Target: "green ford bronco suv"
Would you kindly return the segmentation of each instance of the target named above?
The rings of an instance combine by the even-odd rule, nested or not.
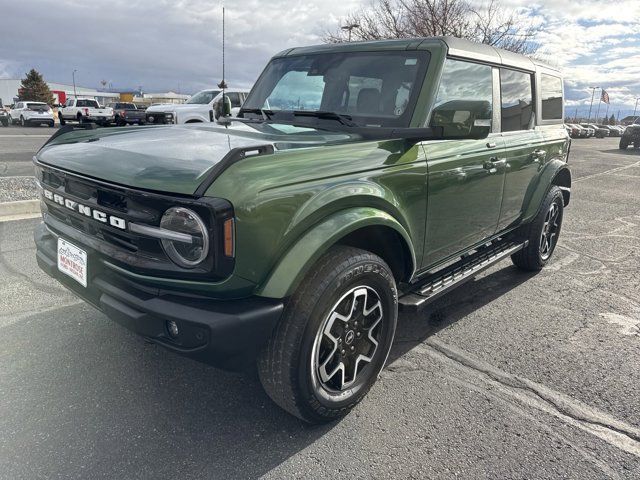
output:
[[[550,260],[559,237],[564,208],[569,203],[571,178],[567,164],[570,142],[563,125],[563,83],[558,71],[523,56],[453,38],[422,38],[294,48],[281,52],[268,63],[238,115],[216,123],[100,129],[83,126],[62,128],[33,158],[42,192],[43,223],[36,229],[37,261],[43,270],[116,321],[169,350],[235,370],[255,363],[267,394],[282,408],[309,422],[329,421],[344,415],[361,400],[378,377],[392,346],[399,309],[417,310],[507,256],[520,268],[539,271]]]

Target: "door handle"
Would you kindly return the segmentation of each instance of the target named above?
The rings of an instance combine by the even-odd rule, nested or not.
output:
[[[486,145],[487,148],[492,149],[496,147],[498,145],[494,142],[488,142]]]
[[[506,164],[506,158],[502,159],[500,159],[497,157],[490,157],[488,161],[487,159],[483,164],[483,168],[489,171],[489,173],[496,173],[497,171],[497,167],[502,166]]]
[[[539,162],[540,160],[545,158],[547,153],[546,150],[539,149],[535,149],[532,153],[533,162]]]

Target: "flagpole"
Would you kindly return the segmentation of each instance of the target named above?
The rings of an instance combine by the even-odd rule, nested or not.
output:
[[[595,123],[597,124],[599,120],[599,112],[600,106],[602,102],[602,96],[600,96],[600,100],[599,101],[597,110],[596,115]]]
[[[588,122],[590,122],[591,118],[592,107],[594,98],[595,90],[599,88],[601,88],[597,86],[595,87],[588,87],[592,89],[592,94],[591,101],[590,105],[588,118]]]
[[[607,125],[609,124],[608,120],[609,116],[608,118],[609,103],[607,103],[606,111],[605,116],[607,120]]]

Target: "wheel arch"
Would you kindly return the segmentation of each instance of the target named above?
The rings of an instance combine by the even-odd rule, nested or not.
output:
[[[522,223],[526,223],[532,219],[538,212],[545,198],[551,187],[555,185],[559,187],[563,192],[564,206],[568,205],[570,197],[571,179],[571,173],[566,163],[558,159],[553,159],[544,166],[544,170],[540,174],[537,182],[531,184],[525,198],[525,205]]]
[[[276,298],[283,298],[292,294],[306,274],[321,255],[334,245],[347,245],[367,250],[381,257],[389,266],[397,281],[409,282],[415,272],[416,262],[412,241],[406,229],[390,214],[379,209],[362,207],[340,211],[320,223],[300,237],[297,241],[278,262],[256,293],[261,296]]]

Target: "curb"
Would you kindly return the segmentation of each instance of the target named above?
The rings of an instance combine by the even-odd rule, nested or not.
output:
[[[18,201],[4,202],[0,203],[0,222],[13,220],[17,220],[38,217],[40,214],[40,200],[24,200]]]

